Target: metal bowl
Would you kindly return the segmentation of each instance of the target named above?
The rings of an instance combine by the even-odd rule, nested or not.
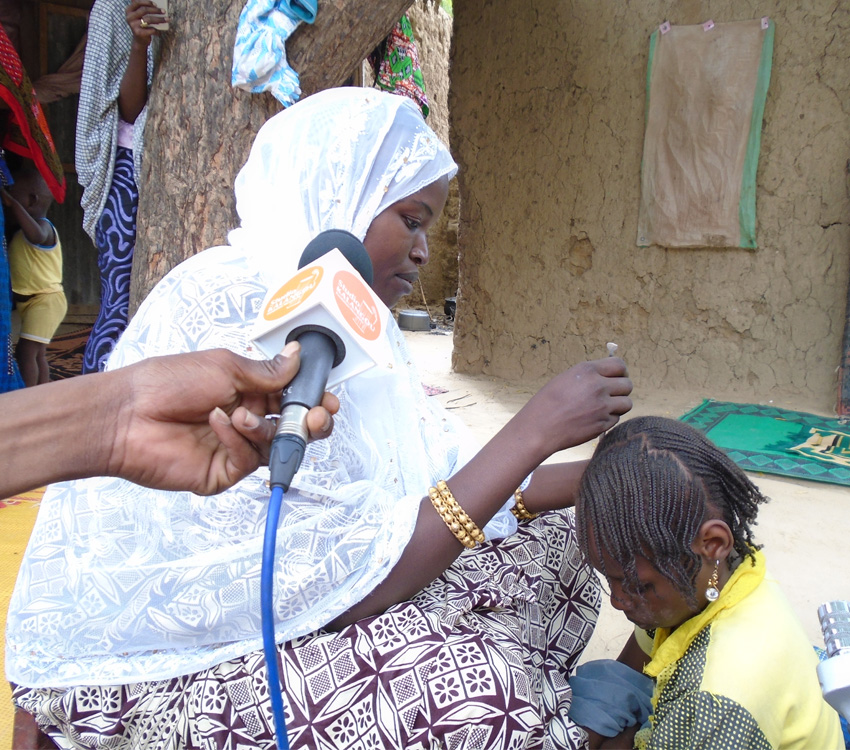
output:
[[[431,328],[431,320],[429,315],[426,311],[414,310],[403,310],[398,313],[398,325],[402,330],[411,331],[429,331]]]

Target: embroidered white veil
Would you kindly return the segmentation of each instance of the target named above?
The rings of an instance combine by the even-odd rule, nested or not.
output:
[[[47,489],[9,609],[6,665],[9,680],[29,687],[125,683],[184,675],[261,648],[259,594],[262,541],[269,493],[265,468],[216,497],[150,490],[116,478],[99,478],[54,484]],[[345,88],[314,94],[272,118],[261,129],[235,187],[241,226],[229,235],[229,246],[208,249],[184,262],[162,280],[143,303],[109,361],[109,369],[160,354],[223,346],[254,357],[247,335],[268,287],[293,273],[305,244],[321,230],[341,227],[363,238],[372,219],[388,205],[457,170],[450,156],[408,98],[369,89]],[[331,439],[311,444],[282,507],[276,554],[276,632],[280,641],[313,632],[368,594],[391,571],[412,533],[421,499],[437,479],[450,477],[478,449],[466,430],[425,393],[400,331],[393,323],[388,333],[396,356],[392,371],[370,370],[336,389],[342,404]],[[491,538],[510,534],[517,528],[506,504],[485,530]]]

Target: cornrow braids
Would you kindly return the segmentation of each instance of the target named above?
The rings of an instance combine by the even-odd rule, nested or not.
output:
[[[756,523],[758,506],[768,500],[732,460],[700,431],[680,421],[659,417],[637,417],[621,423],[604,435],[582,477],[576,508],[579,544],[586,558],[590,559],[589,539],[591,530],[599,554],[594,555],[605,574],[602,549],[624,569],[624,590],[633,595],[641,596],[636,567],[636,557],[648,559],[659,572],[670,581],[693,607],[697,603],[695,582],[702,561],[691,548],[702,522],[718,514],[732,531],[736,556],[752,558],[760,545],[754,544],[752,528]]]

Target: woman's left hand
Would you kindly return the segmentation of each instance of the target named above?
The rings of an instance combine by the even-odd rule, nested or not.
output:
[[[614,426],[632,407],[631,393],[632,387],[625,362],[616,356],[579,363],[553,378],[541,388],[514,418],[511,423],[518,431],[518,438],[526,444],[536,446],[539,464],[555,452],[587,442]]]
[[[151,39],[160,32],[154,25],[170,22],[168,17],[152,0],[135,0],[127,7],[125,13],[127,22],[133,34],[134,38],[146,46],[150,44]]]

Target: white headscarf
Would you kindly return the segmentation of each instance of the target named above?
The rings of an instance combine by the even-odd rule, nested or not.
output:
[[[110,477],[54,484],[46,492],[9,609],[6,666],[9,680],[29,687],[125,683],[188,674],[261,648],[259,594],[262,541],[269,493],[265,468],[214,498],[150,490]],[[457,169],[450,156],[408,98],[367,89],[347,88],[312,95],[274,117],[261,129],[235,187],[241,227],[230,234],[230,246],[208,249],[175,268],[144,301],[109,361],[110,368],[164,353],[222,346],[256,357],[247,336],[268,286],[294,271],[306,242],[322,230],[341,227],[363,238],[373,218],[386,207]],[[396,357],[392,371],[374,369],[347,381],[336,389],[342,403],[331,439],[311,444],[282,507],[276,554],[276,629],[279,642],[316,630],[366,596],[388,575],[411,537],[422,497],[438,479],[451,477],[478,449],[468,432],[426,394],[397,325],[387,332]],[[492,537],[513,533],[516,527],[506,505],[484,530]]]
[[[307,98],[271,119],[259,130],[247,162],[235,180],[236,204],[242,226],[229,234],[228,242],[243,249],[253,265],[270,275],[270,284],[295,272],[301,249],[315,236],[326,229],[346,229],[362,240],[375,216],[389,206],[445,176],[452,178],[458,170],[447,150],[424,121],[418,107],[409,98],[369,89],[349,87],[329,90]],[[282,259],[291,265],[281,268]]]

